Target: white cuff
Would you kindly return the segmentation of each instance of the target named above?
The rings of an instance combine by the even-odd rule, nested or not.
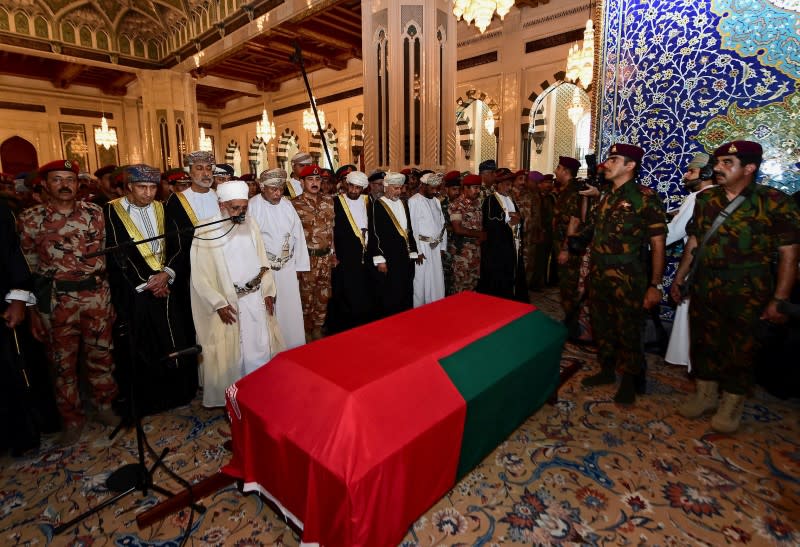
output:
[[[176,275],[175,271],[171,268],[167,267],[164,267],[163,271],[168,274],[170,279],[169,279],[168,283],[171,284],[174,282]]]
[[[418,258],[418,253],[416,252],[410,252],[409,254],[409,258],[415,260]]]
[[[36,305],[37,301],[36,297],[32,292],[24,290],[18,289],[12,289],[5,297],[5,301],[10,304],[12,300],[22,301],[25,302],[27,306],[31,306]]]
[[[380,255],[373,257],[373,263],[375,266],[386,263],[386,259],[381,255]]]

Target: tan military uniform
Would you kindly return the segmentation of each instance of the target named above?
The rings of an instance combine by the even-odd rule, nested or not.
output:
[[[310,258],[310,271],[300,273],[300,292],[306,336],[309,341],[321,337],[331,293],[331,275],[333,264],[333,248],[334,205],[332,197],[321,193],[314,195],[304,192],[292,201],[302,224]]]
[[[476,239],[454,233],[452,239],[448,245],[448,251],[453,257],[453,292],[457,293],[467,290],[475,290],[479,279],[481,258],[480,242]],[[472,230],[482,230],[482,213],[480,197],[470,201],[465,195],[461,195],[448,206],[450,221],[460,221],[464,228]]]

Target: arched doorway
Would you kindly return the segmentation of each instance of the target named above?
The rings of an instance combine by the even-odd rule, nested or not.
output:
[[[20,173],[32,171],[38,168],[38,156],[35,147],[28,141],[18,136],[13,136],[0,144],[0,168],[3,172],[15,175]]]
[[[569,82],[559,81],[547,88],[534,102],[530,111],[531,121],[529,131],[531,133],[529,169],[551,174],[558,163],[558,157],[562,155],[579,159],[582,165],[580,174],[584,173],[586,165],[584,157],[589,151],[591,136],[591,105],[589,96],[583,89]]]

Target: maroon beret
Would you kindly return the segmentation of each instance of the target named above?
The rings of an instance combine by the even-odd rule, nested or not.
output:
[[[617,155],[624,156],[637,162],[641,162],[644,154],[644,150],[637,146],[621,143],[617,143],[610,147],[608,156]]]
[[[321,176],[322,172],[321,168],[315,164],[307,165],[300,171],[299,178],[304,178],[310,176]]]
[[[247,182],[254,182],[256,179],[256,175],[253,173],[244,173],[246,174],[242,174],[239,178],[239,180]]]
[[[528,174],[528,180],[538,183],[544,179],[544,175],[541,172],[537,171],[530,171]]]
[[[471,174],[464,176],[461,183],[463,187],[464,186],[480,185],[482,181],[481,175]]]
[[[399,171],[399,172],[407,176],[411,174],[412,173],[412,169],[410,168],[405,168]]]
[[[580,161],[574,158],[566,156],[559,156],[559,164],[573,172],[577,172],[580,168]]]
[[[737,155],[756,156],[761,157],[763,153],[762,146],[756,142],[740,140],[726,143],[716,149],[713,155],[716,157],[727,155]]]
[[[46,178],[47,173],[54,171],[71,171],[76,175],[78,175],[80,171],[79,162],[72,160],[61,160],[53,161],[42,166],[38,170],[39,177]]]

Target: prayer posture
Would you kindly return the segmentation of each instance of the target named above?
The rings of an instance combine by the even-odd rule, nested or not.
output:
[[[436,196],[443,179],[443,174],[430,173],[421,177],[420,190],[409,198],[408,203],[411,224],[415,237],[419,258],[415,268],[413,287],[413,306],[418,307],[445,297],[445,293],[442,260],[442,253],[447,247],[447,237],[445,221],[440,202]]]
[[[225,391],[228,386],[266,363],[284,347],[283,339],[274,316],[276,289],[262,238],[256,224],[246,216],[248,188],[244,181],[231,181],[219,186],[220,214],[215,220],[229,220],[206,230],[194,240],[191,251],[191,292],[192,308],[198,343],[203,347],[201,362],[201,381],[203,385],[203,404],[208,407],[223,406],[225,402]]]

